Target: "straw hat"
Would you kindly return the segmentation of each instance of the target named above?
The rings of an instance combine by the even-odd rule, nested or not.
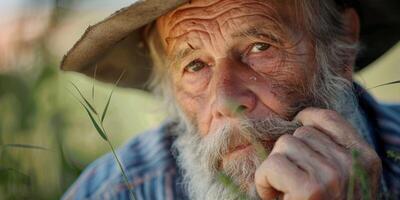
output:
[[[143,84],[148,78],[151,72],[150,59],[146,53],[146,49],[142,41],[141,34],[142,27],[150,23],[160,16],[188,1],[189,0],[134,0],[133,4],[127,7],[123,8],[97,24],[88,28],[81,38],[64,57],[61,64],[61,69],[68,71],[76,71],[93,77],[96,68],[96,79],[108,82],[115,82],[121,73],[125,70],[125,74],[120,83],[121,86],[144,89]],[[361,17],[361,35],[362,49],[357,59],[356,70],[360,70],[379,57],[400,40],[400,0],[335,0],[338,4],[342,5],[355,7]]]

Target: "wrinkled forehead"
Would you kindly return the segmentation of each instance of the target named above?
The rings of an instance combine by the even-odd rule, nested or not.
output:
[[[260,27],[260,24],[271,29],[277,28],[278,26],[289,22],[291,17],[290,4],[294,0],[196,0],[179,7],[163,16],[159,17],[156,24],[164,46],[167,51],[176,45],[178,39],[189,35],[194,32],[212,35],[215,33],[225,35],[230,35],[228,33],[245,31],[252,27]],[[194,37],[188,37],[193,39]]]

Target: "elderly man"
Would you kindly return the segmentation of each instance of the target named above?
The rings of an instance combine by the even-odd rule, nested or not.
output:
[[[364,16],[361,22],[358,14],[372,4],[348,0],[198,0],[188,2],[167,0],[150,0],[137,2],[90,28],[63,60],[62,68],[92,75],[95,67],[99,79],[107,81],[115,80],[125,67],[126,74],[122,82],[126,86],[135,87],[148,78],[148,62],[144,52],[149,52],[153,67],[148,86],[164,100],[170,118],[160,128],[145,133],[135,138],[119,150],[118,154],[127,172],[129,185],[125,183],[117,164],[111,155],[107,155],[91,164],[65,195],[64,199],[128,199],[131,191],[136,199],[292,199],[343,199],[398,198],[400,171],[399,164],[387,157],[387,151],[399,149],[400,131],[400,107],[379,105],[360,87],[353,83],[352,76],[357,57],[360,38],[360,23],[367,24],[369,18]],[[378,50],[370,55],[367,50],[357,61],[362,67],[383,52]],[[383,45],[391,45],[399,40],[398,35],[391,41],[389,33]],[[370,39],[365,39],[366,49],[372,44]],[[126,62],[134,62],[133,67]]]

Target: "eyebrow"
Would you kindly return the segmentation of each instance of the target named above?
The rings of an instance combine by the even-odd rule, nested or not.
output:
[[[187,42],[187,47],[183,48],[183,49],[178,51],[177,53],[172,56],[172,61],[175,62],[179,62],[179,60],[180,60],[195,52],[199,50],[200,49],[195,48],[191,45],[188,43]]]
[[[258,27],[262,27],[262,25],[258,26],[258,25],[254,26],[253,26],[243,31],[241,31],[231,34],[232,39],[233,38],[237,38],[250,37],[260,38],[260,36],[265,37],[273,41],[277,42],[281,41],[273,34],[272,35],[271,31],[265,31],[264,28],[256,28]]]

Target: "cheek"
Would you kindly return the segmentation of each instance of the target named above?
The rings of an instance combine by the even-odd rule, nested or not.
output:
[[[262,77],[255,87],[254,90],[258,95],[260,101],[282,116],[286,117],[287,119],[291,119],[298,108],[305,104],[308,98],[307,92],[308,84],[305,71],[308,71],[302,66],[285,64],[278,60],[273,61],[269,60],[266,61],[262,60],[258,64],[263,64],[272,62],[274,65],[267,67],[259,67],[259,72]]]
[[[277,70],[280,64],[278,59],[274,58],[270,59],[268,58],[258,57],[256,58],[250,58],[247,62],[248,65],[255,71],[263,75],[269,75],[273,73],[273,72]]]
[[[198,77],[194,79],[188,79],[190,80],[180,82],[180,84],[175,85],[174,89],[174,93],[176,97],[179,106],[189,121],[202,135],[206,135],[209,131],[210,115],[212,113],[210,104],[209,103],[210,93],[207,85],[209,84],[205,84],[206,86],[203,86],[203,89],[199,88],[195,80],[196,79],[200,79],[196,81],[205,82],[209,82],[206,77],[204,81],[203,78]],[[194,84],[188,84],[192,82]]]
[[[197,72],[184,72],[176,84],[179,84],[181,89],[184,91],[187,91],[194,94],[198,94],[203,92],[206,90],[212,74],[212,69],[209,67],[204,67],[204,68]]]
[[[280,116],[284,118],[289,120],[292,116],[293,108],[296,107],[298,103],[303,101],[304,97],[298,89],[297,86],[289,82],[291,80],[285,78],[285,80],[282,76],[280,80],[270,78],[263,81],[255,88],[253,90],[256,95],[257,93],[258,99],[262,105],[266,106]]]
[[[281,66],[282,62],[284,56],[274,47],[271,47],[271,48],[264,52],[253,54],[248,55],[247,57],[243,59],[243,62],[249,66],[255,71],[261,74],[267,75],[278,69]]]
[[[305,52],[304,53],[304,45],[299,49],[291,49],[287,51],[281,51],[274,47],[267,51],[260,53],[248,56],[245,62],[257,73],[266,79],[272,91],[277,94],[283,94],[290,97],[297,93],[308,93],[309,87],[316,71],[315,63],[313,61],[313,56]]]
[[[198,120],[199,116],[201,116],[203,112],[207,111],[206,106],[206,96],[204,92],[194,92],[190,90],[187,90],[187,86],[185,87],[178,85],[177,87],[176,85],[174,92],[176,96],[177,101],[180,107],[185,114],[189,119],[191,123],[195,125],[199,123]]]

